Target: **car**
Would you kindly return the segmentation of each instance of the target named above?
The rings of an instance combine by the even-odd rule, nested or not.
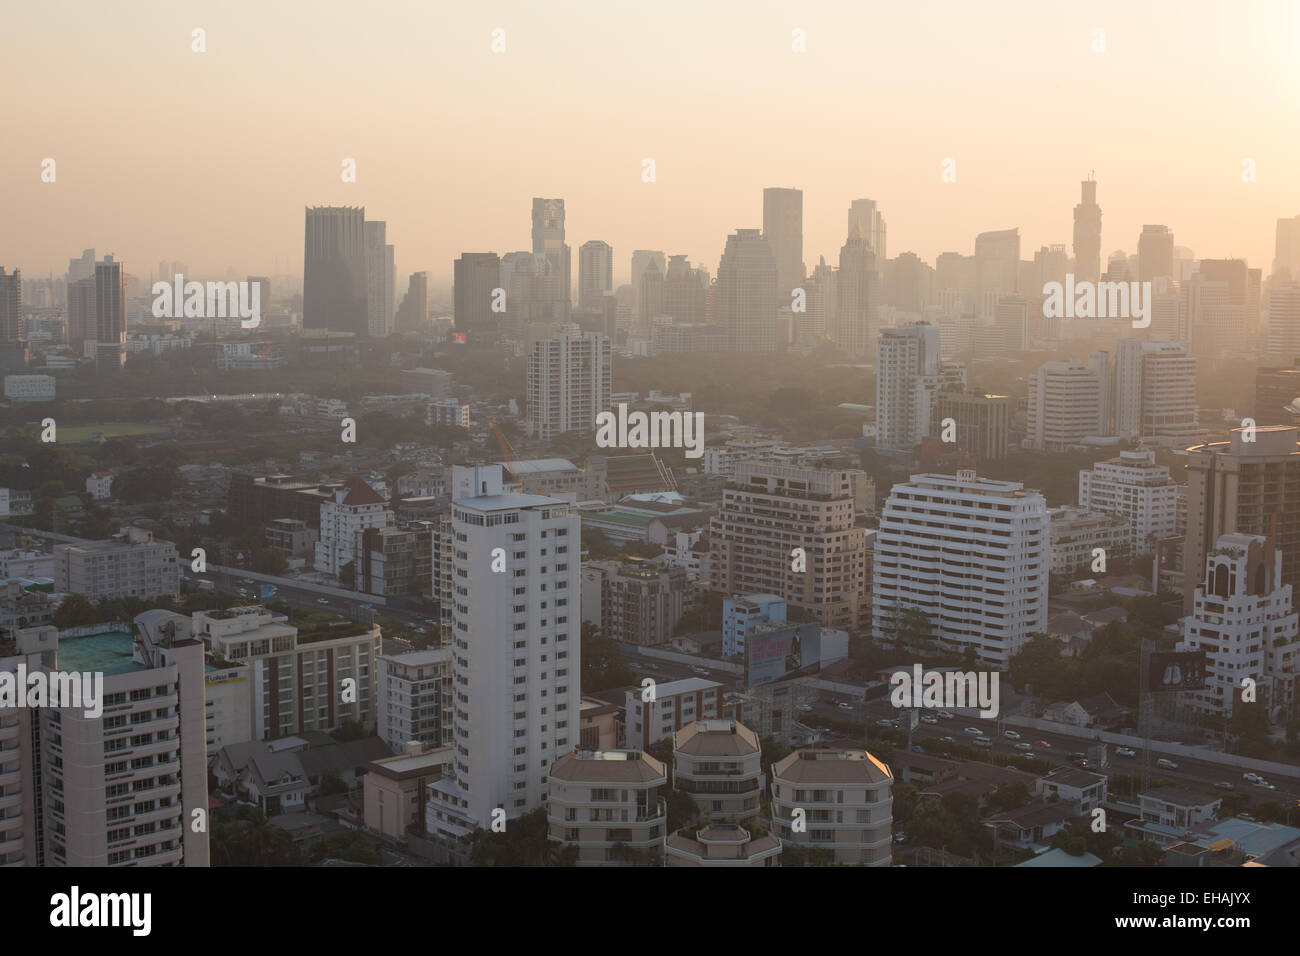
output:
[[[982,736],[982,731],[974,727],[967,727],[962,731],[969,735],[975,736],[977,737]]]
[[[327,598],[322,597],[317,599],[317,604],[326,604],[326,605],[330,603]]]
[[[1021,740],[1021,735],[1017,732],[1013,730],[1008,730],[1003,732],[1003,736],[1008,739],[1015,740]]]
[[[945,710],[941,710],[937,712],[937,716],[942,719],[947,720],[951,720],[955,718],[955,716],[952,712]]]
[[[1220,781],[1214,784],[1215,789],[1230,791],[1235,789],[1234,785],[1230,782],[1226,781]]]
[[[901,831],[896,833],[894,837],[894,843],[901,843],[905,842],[906,838],[906,834]]]
[[[1253,772],[1247,772],[1242,775],[1242,779],[1252,783],[1257,783],[1263,779],[1261,776]]]
[[[939,738],[939,742],[955,743],[955,739],[951,736],[943,736]]]
[[[693,666],[689,669],[695,673],[705,675],[709,674],[709,672],[706,668],[699,666]]]
[[[238,595],[246,597],[250,595],[247,589],[242,587],[238,589]]]
[[[1035,746],[1046,749],[1051,749],[1052,745],[1044,740],[1040,740],[1035,742]]]
[[[881,719],[875,722],[875,726],[885,728],[892,728],[896,726],[893,720]]]
[[[926,752],[923,747],[918,745],[914,745],[910,748],[913,753],[923,754]]]
[[[1156,761],[1157,766],[1163,769],[1168,769],[1173,770],[1178,768],[1178,764],[1167,758],[1161,758]]]
[[[421,627],[415,627],[413,630],[414,633],[421,634],[426,634],[428,629]]]
[[[1136,756],[1137,751],[1126,747],[1117,747],[1115,752],[1118,756],[1131,758]]]
[[[1032,745],[1027,742],[1020,742],[1015,744],[1015,749],[1019,751],[1029,751],[1032,749]]]
[[[1089,764],[1086,758],[1080,757],[1076,757],[1071,760],[1071,762],[1074,766],[1082,768],[1087,768]]]
[[[806,704],[800,704],[796,706],[796,710],[803,712],[809,712],[813,711],[813,706]]]
[[[983,736],[978,736],[973,742],[974,746],[985,748],[992,748],[992,741],[990,738]]]
[[[424,619],[423,623],[433,625],[440,623],[435,619]]]
[[[1256,788],[1268,790],[1277,790],[1276,786],[1269,782],[1261,779],[1254,784]]]
[[[939,719],[935,716],[930,714],[925,714],[920,717],[920,721],[929,724],[937,724]]]

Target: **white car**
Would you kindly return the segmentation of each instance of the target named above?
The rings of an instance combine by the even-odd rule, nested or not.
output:
[[[938,724],[938,719],[935,715],[925,714],[920,717],[921,722],[929,724]]]
[[[852,711],[852,703],[842,701],[837,704],[837,706],[839,709]]]
[[[1132,749],[1124,747],[1117,747],[1115,752],[1118,756],[1127,757],[1132,757],[1136,756],[1136,751]]]
[[[326,605],[330,603],[327,598],[322,597],[317,599],[317,604],[326,604]]]
[[[1032,749],[1032,745],[1027,742],[1021,742],[1015,744],[1015,749],[1021,751],[1029,751]]]
[[[969,735],[975,736],[977,737],[982,736],[982,731],[976,728],[972,727],[966,727],[963,732]]]
[[[1003,737],[1014,740],[1018,740],[1022,737],[1019,733],[1013,730],[1008,730],[1003,732]]]
[[[1161,758],[1156,761],[1157,766],[1161,768],[1173,770],[1178,768],[1178,764],[1173,761],[1166,758]]]
[[[813,706],[806,704],[800,704],[795,708],[801,712],[809,712],[813,711]]]
[[[945,720],[950,720],[955,718],[955,716],[952,712],[944,710],[940,710],[937,714],[938,717]]]
[[[891,720],[885,719],[880,719],[875,722],[877,727],[886,728],[891,728],[895,727],[895,723]]]
[[[1242,775],[1242,779],[1252,783],[1257,783],[1264,779],[1258,774],[1251,772],[1247,772]]]
[[[693,666],[689,669],[698,674],[707,675],[710,673],[706,668],[698,666]]]
[[[1257,788],[1268,790],[1277,790],[1276,786],[1264,779],[1260,779],[1253,784]]]
[[[1214,784],[1215,789],[1230,791],[1235,789],[1234,785],[1230,782],[1226,781],[1221,781]]]

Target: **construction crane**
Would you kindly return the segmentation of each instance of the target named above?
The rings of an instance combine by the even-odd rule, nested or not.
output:
[[[508,468],[511,472],[512,476],[514,475],[514,450],[510,443],[498,425],[495,418],[489,418],[489,423],[492,431],[501,449],[503,457]]]

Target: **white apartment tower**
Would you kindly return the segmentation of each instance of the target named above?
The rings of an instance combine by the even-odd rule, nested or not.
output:
[[[453,558],[452,668],[454,772],[432,786],[427,811],[428,830],[443,839],[460,838],[476,827],[490,827],[496,808],[513,818],[543,805],[551,762],[570,752],[579,740],[580,614],[580,521],[575,511],[563,501],[538,495],[504,493],[502,465],[453,468],[452,516]]]
[[[549,340],[540,340],[534,344],[527,371],[528,418],[532,436],[544,442],[568,432],[591,433],[595,431],[597,414],[611,408],[611,348],[609,340],[601,333],[580,331],[575,325],[565,327],[554,333]]]
[[[1207,554],[1203,579],[1196,587],[1192,614],[1182,620],[1184,637],[1177,650],[1206,652],[1206,688],[1191,693],[1197,710],[1229,718],[1241,700],[1244,679],[1249,678],[1256,683],[1259,705],[1266,706],[1271,722],[1284,723],[1296,716],[1296,688],[1300,675],[1300,617],[1293,609],[1292,586],[1281,582],[1282,553],[1264,535],[1226,534],[1219,536],[1215,548]]]
[[[1078,480],[1078,502],[1080,508],[1120,515],[1127,521],[1129,529],[1128,551],[1133,557],[1151,553],[1156,540],[1177,535],[1177,503],[1180,486],[1174,481],[1167,466],[1156,464],[1154,452],[1141,448],[1133,451],[1121,451],[1118,457],[1096,462],[1091,470],[1080,470]]]
[[[979,478],[972,470],[954,475],[916,475],[908,482],[894,485],[884,508],[875,542],[873,594],[873,632],[876,640],[886,639],[903,608],[917,608],[930,618],[934,638],[960,652],[972,647],[981,663],[1004,668],[1030,637],[1046,627],[1050,560],[1049,519],[1045,497],[1019,483]]]
[[[393,524],[393,512],[387,508],[387,501],[358,477],[352,476],[342,489],[335,492],[333,499],[322,503],[320,511],[320,536],[315,546],[315,568],[337,577],[348,563],[359,568],[358,559],[362,552],[362,532],[368,529],[388,527]]]
[[[1058,451],[1087,437],[1100,436],[1106,434],[1106,384],[1108,378],[1099,355],[1092,363],[1086,364],[1077,359],[1050,361],[1039,368],[1030,382],[1026,440],[1034,449]]]
[[[946,365],[940,362],[940,340],[938,326],[918,323],[895,328],[881,329],[877,344],[877,444],[882,447],[904,450],[914,447],[931,431],[931,405],[935,394],[945,385],[964,385],[964,371],[960,366]]]

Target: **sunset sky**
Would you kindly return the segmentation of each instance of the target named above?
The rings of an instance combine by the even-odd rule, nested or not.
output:
[[[85,247],[116,254],[133,274],[148,275],[162,258],[186,261],[192,272],[301,273],[304,205],[364,204],[368,218],[386,220],[402,289],[408,272],[426,268],[444,286],[459,252],[527,250],[532,196],[565,198],[575,275],[578,245],[598,237],[615,246],[615,281],[625,281],[633,248],[683,253],[715,272],[727,232],[761,225],[763,186],[799,186],[805,193],[805,262],[837,258],[851,199],[876,198],[888,223],[888,254],[971,252],[978,231],[1020,227],[1023,259],[1044,243],[1069,243],[1079,181],[1095,170],[1103,212],[1102,258],[1119,247],[1133,253],[1143,223],[1164,223],[1200,257],[1242,257],[1269,272],[1276,218],[1300,214],[1300,2],[924,2],[498,2],[216,2],[179,9],[166,2],[89,3],[43,0],[8,4],[0,39],[7,130],[0,163],[0,264],[34,275],[60,272]],[[358,183],[340,182],[342,158],[357,159]],[[206,29],[207,53],[191,53],[193,28]],[[40,182],[44,157],[57,160],[57,182]],[[657,183],[641,182],[642,158],[656,160]],[[807,53],[791,52],[793,29],[807,30]],[[957,182],[939,179],[944,157],[956,159]],[[506,30],[506,52],[490,52],[495,27]],[[1105,29],[1106,53],[1092,53],[1093,28]],[[1257,182],[1241,181],[1245,158],[1256,161]]]

